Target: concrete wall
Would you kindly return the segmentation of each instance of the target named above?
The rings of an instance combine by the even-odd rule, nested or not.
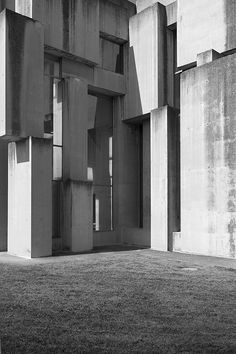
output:
[[[232,49],[236,48],[236,26],[235,21],[236,13],[235,0],[217,0],[213,1],[199,0],[178,0],[178,24],[177,28],[178,32],[178,67],[182,67],[190,64],[196,61],[197,54],[213,48],[220,53]]]
[[[165,92],[166,54],[166,47],[165,43],[166,39],[166,16],[165,7],[158,3],[133,16],[130,20],[129,28],[130,34],[129,67],[128,111],[127,116],[130,118],[148,113],[152,110],[164,105],[166,102]]]
[[[236,104],[235,98],[236,72],[236,55],[232,55],[188,71],[182,74],[181,83],[181,235],[176,242],[176,250],[187,252],[235,258],[236,226],[235,222],[236,216],[236,195],[235,191],[236,177],[236,148],[235,144],[236,124],[235,116]]]
[[[1,11],[5,8],[7,8],[13,11],[15,10],[15,0],[1,0],[0,3],[0,11]]]
[[[110,1],[104,0],[99,0],[100,26],[99,28],[103,35],[108,35],[119,41],[127,41],[129,37],[129,32],[128,23],[129,13],[127,9],[116,4]]]
[[[43,40],[43,30],[40,24],[30,19],[19,15],[9,10],[4,10],[0,15],[0,42],[1,49],[0,76],[1,98],[0,136],[11,140],[20,137],[26,137],[31,135],[37,137],[43,137]]]
[[[51,219],[52,215],[51,184],[52,173],[51,142],[50,140],[30,138],[9,144],[8,167],[9,172],[8,177],[8,252],[15,255],[29,258],[45,256],[51,255],[52,249],[52,224]]]
[[[99,4],[98,0],[70,0],[66,1],[62,0],[55,0],[51,1],[43,0],[30,0],[26,2],[21,0],[16,0],[16,11],[41,22],[44,26],[45,32],[45,44],[54,48],[68,52],[69,52],[88,61],[95,63],[99,63]]]

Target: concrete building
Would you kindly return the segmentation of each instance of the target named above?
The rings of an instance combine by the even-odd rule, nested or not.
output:
[[[180,0],[174,1],[137,0],[136,5],[127,0],[0,0],[0,133],[0,250],[28,258],[52,255],[53,250],[69,250],[73,252],[85,252],[99,246],[130,244],[165,251],[175,251],[236,258],[236,10],[236,0]]]

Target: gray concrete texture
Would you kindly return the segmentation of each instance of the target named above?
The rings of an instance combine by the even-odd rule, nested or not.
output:
[[[183,67],[197,61],[197,54],[212,49],[216,50],[220,53],[228,50],[235,49],[236,45],[236,28],[235,21],[236,13],[235,0],[218,0],[214,1],[198,0],[178,0],[178,24],[177,28],[178,34],[178,67]]]
[[[235,136],[236,132],[235,115],[235,85],[236,55],[231,55],[185,72],[181,77],[181,236],[179,247],[184,251],[235,258],[236,253],[235,242],[236,192],[235,194],[236,173]]]

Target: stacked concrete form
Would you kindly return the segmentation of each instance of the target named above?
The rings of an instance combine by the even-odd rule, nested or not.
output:
[[[88,252],[95,247],[128,244],[164,251],[175,251],[236,258],[236,118],[235,114],[236,78],[236,0],[180,0],[174,1],[138,0],[135,4],[125,0],[0,0],[0,46],[2,55],[0,61],[0,250],[28,258],[48,256],[54,251]]]

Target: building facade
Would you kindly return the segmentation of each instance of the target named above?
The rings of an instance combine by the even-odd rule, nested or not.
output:
[[[99,246],[130,244],[165,251],[174,251],[235,258],[236,254],[236,26],[236,0],[180,0],[174,1],[137,0],[136,5],[125,0],[0,0],[0,45],[2,55],[0,61],[0,162],[0,250],[28,258],[48,256],[55,250],[69,250],[73,252],[85,252]]]

